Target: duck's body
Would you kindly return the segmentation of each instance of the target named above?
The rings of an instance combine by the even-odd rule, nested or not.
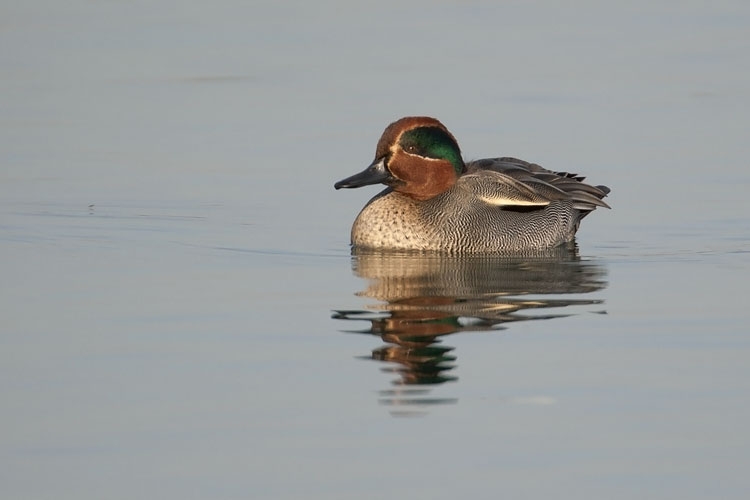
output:
[[[605,187],[585,184],[582,177],[566,173],[549,171],[537,165],[511,158],[484,159],[464,164],[457,143],[448,130],[437,120],[425,117],[408,117],[393,123],[385,131],[378,145],[375,162],[363,172],[337,183],[336,188],[355,187],[382,182],[390,187],[371,199],[355,220],[351,234],[351,243],[357,248],[403,250],[424,250],[457,253],[483,253],[534,250],[551,248],[572,240],[582,218],[598,206],[608,207],[602,200],[610,190]]]

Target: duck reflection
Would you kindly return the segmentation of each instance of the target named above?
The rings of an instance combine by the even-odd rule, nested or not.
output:
[[[605,270],[596,262],[581,260],[575,245],[547,251],[512,255],[452,256],[425,254],[382,252],[358,252],[353,255],[352,266],[355,274],[368,280],[368,287],[357,295],[378,301],[367,310],[335,311],[333,318],[344,320],[368,320],[369,328],[352,332],[379,336],[385,344],[375,349],[366,358],[390,363],[389,371],[399,374],[393,383],[400,388],[381,392],[381,403],[391,405],[423,405],[453,403],[455,398],[429,398],[427,386],[457,380],[454,348],[443,344],[442,337],[459,332],[501,330],[510,322],[549,319],[567,316],[559,308],[602,304],[600,299],[565,298],[571,294],[588,294],[606,287]],[[555,312],[543,313],[548,308],[555,308]]]

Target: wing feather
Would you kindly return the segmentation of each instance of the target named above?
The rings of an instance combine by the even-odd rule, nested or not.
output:
[[[550,171],[536,164],[513,158],[505,157],[479,160],[467,164],[467,173],[461,177],[459,181],[463,187],[488,204],[501,207],[543,207],[557,200],[570,200],[578,210],[588,211],[601,207],[611,208],[602,200],[610,191],[606,186],[594,186],[584,183],[584,177],[574,173]]]

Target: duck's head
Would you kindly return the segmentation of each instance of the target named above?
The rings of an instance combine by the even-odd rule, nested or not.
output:
[[[449,189],[466,169],[456,140],[443,124],[434,118],[426,117],[404,117],[387,126],[377,145],[374,161],[363,171],[336,183],[335,188],[355,188],[367,185],[382,183],[391,187],[396,191],[418,200],[427,200]]]

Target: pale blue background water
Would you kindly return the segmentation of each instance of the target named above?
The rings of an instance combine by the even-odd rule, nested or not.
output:
[[[382,2],[370,6],[345,2],[4,2],[0,7],[0,489],[3,498],[44,499],[155,498],[553,498],[746,498],[750,492],[750,402],[748,129],[750,125],[750,9],[746,1],[680,2]],[[369,164],[380,132],[392,120],[411,113],[437,116],[456,134],[467,159],[511,154],[559,170],[576,171],[612,188],[611,211],[599,210],[585,220],[578,239],[582,261],[567,271],[591,271],[599,284],[586,293],[536,292],[534,300],[578,300],[577,305],[522,312],[521,316],[566,316],[444,336],[453,357],[449,383],[426,386],[395,385],[398,365],[364,360],[385,344],[378,337],[344,332],[368,330],[369,322],[334,319],[334,311],[377,311],[380,307],[348,246],[349,224],[376,188],[335,193],[331,184]]]

